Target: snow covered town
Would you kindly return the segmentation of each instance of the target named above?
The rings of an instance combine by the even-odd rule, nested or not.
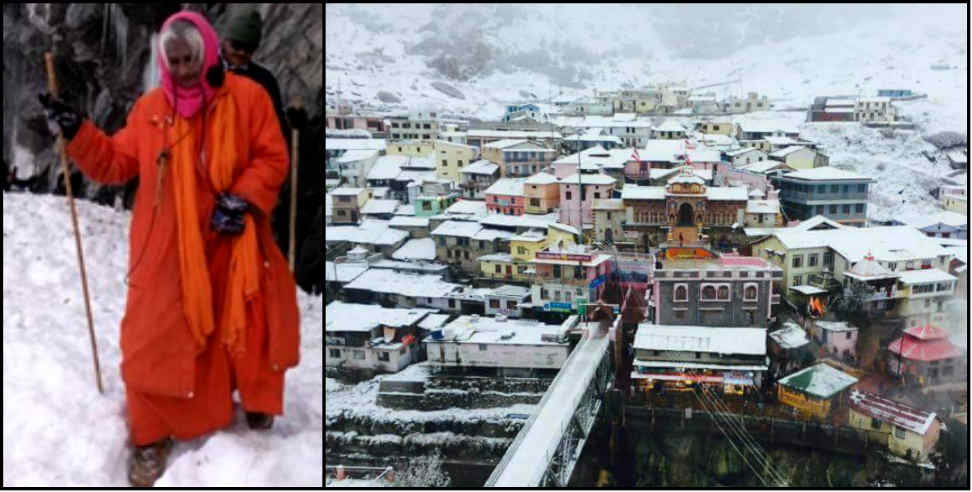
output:
[[[968,485],[968,188],[966,127],[929,122],[941,101],[967,105],[967,55],[963,66],[924,63],[922,81],[865,76],[794,97],[795,86],[745,85],[739,73],[636,77],[637,84],[592,86],[553,95],[511,82],[486,110],[469,111],[454,83],[432,82],[446,96],[418,101],[328,65],[325,210],[326,472],[328,486],[594,487],[669,486],[921,487]],[[333,16],[350,22],[352,15],[336,9]],[[334,52],[327,63],[353,59]],[[360,97],[374,88],[376,103]]]

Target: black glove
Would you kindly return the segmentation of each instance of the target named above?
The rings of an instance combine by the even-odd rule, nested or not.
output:
[[[66,140],[70,140],[75,136],[79,129],[83,119],[81,113],[69,106],[59,99],[52,96],[46,92],[38,95],[38,99],[46,111],[49,122],[56,123],[61,132]]]
[[[307,125],[308,115],[305,109],[292,106],[284,110],[289,124],[292,129],[302,130]]]
[[[237,235],[243,231],[244,223],[244,213],[249,208],[249,204],[241,196],[225,193],[219,196],[217,204],[212,216],[211,223],[212,229],[225,234]]]

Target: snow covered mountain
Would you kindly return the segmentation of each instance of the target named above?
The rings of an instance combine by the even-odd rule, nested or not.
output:
[[[95,384],[78,269],[67,204],[63,196],[3,193],[3,486],[69,486],[128,487],[127,468],[131,453],[126,418],[124,386],[120,374],[119,325],[124,312],[130,215],[80,199],[77,203],[93,316],[105,394],[98,394]],[[237,406],[235,425],[191,442],[176,442],[158,486],[193,487],[215,486],[252,487],[288,486],[319,487],[323,484],[323,380],[322,298],[298,293],[301,322],[301,364],[286,374],[284,412],[267,434],[248,430],[241,407]]]
[[[967,71],[967,6],[840,5],[770,6],[710,5],[668,6],[610,5],[453,5],[435,6],[391,5],[328,5],[326,9],[326,89],[330,101],[340,91],[345,99],[399,110],[414,106],[438,106],[484,118],[499,117],[503,102],[559,94],[568,97],[590,94],[594,88],[606,90],[666,81],[685,81],[690,88],[740,78],[740,83],[714,89],[720,96],[757,91],[777,100],[777,105],[807,105],[816,95],[855,94],[873,95],[878,88],[909,88],[929,94],[930,130],[964,128],[968,108]],[[451,96],[435,88],[432,83],[445,83],[457,90]],[[951,70],[933,70],[932,64],[949,65]]]

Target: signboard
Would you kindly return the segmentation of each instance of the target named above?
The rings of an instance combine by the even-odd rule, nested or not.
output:
[[[590,261],[592,257],[591,255],[572,254],[564,254],[553,252],[543,252],[541,251],[536,253],[536,259],[550,259],[570,261],[579,261],[586,262]]]
[[[569,313],[573,311],[573,307],[571,303],[567,302],[549,302],[544,305],[544,311],[563,312]]]

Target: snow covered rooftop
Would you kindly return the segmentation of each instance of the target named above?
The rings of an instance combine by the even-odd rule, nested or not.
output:
[[[451,205],[446,209],[446,213],[452,215],[468,215],[476,217],[485,217],[488,212],[485,200],[480,200],[460,199]]]
[[[557,222],[552,222],[547,225],[552,228],[570,233],[576,236],[580,236],[579,231],[575,227]]]
[[[440,298],[463,287],[461,285],[443,281],[440,275],[421,274],[407,273],[384,269],[370,269],[344,287],[346,289],[358,289],[389,294],[395,294],[407,297]]]
[[[797,145],[792,145],[773,152],[768,155],[779,158],[783,158],[790,154],[803,149],[806,149],[806,147]]]
[[[807,169],[803,169],[785,174],[784,177],[789,178],[814,181],[819,180],[856,180],[873,181],[871,178],[857,173],[829,166],[821,167]]]
[[[799,130],[788,121],[783,120],[777,121],[771,120],[749,119],[741,119],[737,122],[742,132],[751,133],[774,133],[778,131],[785,133],[799,133]]]
[[[423,329],[430,330],[440,329],[447,321],[450,318],[451,314],[440,314],[434,313],[428,315],[420,321],[418,326]]]
[[[383,139],[359,138],[325,138],[325,150],[376,150],[383,151],[386,147],[386,141]]]
[[[622,188],[621,193],[622,200],[640,199],[655,200],[664,200],[666,191],[664,186],[639,186],[631,184],[628,184]]]
[[[920,229],[941,224],[952,227],[956,227],[967,226],[968,222],[968,215],[946,210],[931,214],[924,214],[900,219],[902,222]]]
[[[351,331],[356,332],[369,331],[379,326],[402,327],[414,325],[427,315],[434,312],[434,309],[414,308],[385,308],[375,304],[368,304],[346,303],[339,300],[335,300],[325,306],[325,332],[330,333]]]
[[[934,268],[904,271],[898,272],[900,282],[907,285],[932,282],[942,282],[956,280],[956,278],[948,273]]]
[[[555,212],[549,214],[539,215],[526,214],[522,215],[490,214],[480,220],[479,223],[484,226],[507,227],[515,227],[538,228],[545,229],[549,224],[554,223],[559,219],[559,215]]]
[[[441,223],[436,229],[431,232],[431,235],[436,236],[442,235],[447,236],[465,237],[472,238],[483,226],[476,222],[448,220]]]
[[[325,237],[327,242],[340,241],[348,241],[354,244],[365,244],[381,246],[396,244],[409,236],[408,232],[388,227],[390,221],[364,220],[359,226],[347,226],[333,225],[325,226]]]
[[[372,198],[366,202],[364,206],[362,206],[360,212],[362,215],[375,214],[393,214],[398,207],[400,202],[398,200],[380,199]]]
[[[795,349],[809,344],[809,339],[805,331],[795,323],[787,322],[782,329],[769,333],[769,337],[782,349]]]
[[[512,257],[510,253],[492,253],[494,254],[481,255],[477,257],[477,261],[488,261],[506,263],[512,263]]]
[[[814,295],[824,293],[828,291],[816,287],[808,285],[798,285],[796,286],[791,286],[790,289],[791,289],[805,295]]]
[[[429,217],[417,217],[405,215],[394,215],[389,221],[388,225],[391,227],[429,227]]]
[[[365,179],[374,180],[384,180],[396,178],[401,172],[401,167],[408,162],[408,156],[400,155],[385,155],[377,158],[373,166]]]
[[[338,158],[336,162],[341,163],[348,163],[368,159],[372,157],[377,156],[379,151],[374,149],[356,149],[352,150],[347,150],[342,156]]]
[[[436,257],[436,250],[434,238],[419,238],[417,239],[411,239],[406,242],[397,250],[392,254],[392,258],[400,260],[434,260]]]
[[[540,172],[527,178],[525,182],[526,184],[541,185],[555,183],[559,180],[554,176],[544,172]]]
[[[858,379],[824,363],[820,363],[789,375],[779,380],[778,384],[807,393],[818,398],[829,398],[857,383]]]
[[[366,189],[363,188],[342,187],[333,189],[330,193],[333,196],[356,196]]]
[[[782,161],[770,160],[764,160],[751,163],[741,168],[746,171],[752,173],[764,174],[770,171],[778,169],[791,170],[792,168]]]
[[[747,202],[746,213],[756,213],[760,214],[777,213],[780,211],[780,204],[778,200],[751,200]]]
[[[340,282],[349,282],[353,280],[370,268],[368,263],[347,262],[343,263],[336,263],[329,261],[325,261],[325,280],[329,282],[333,281]]]
[[[619,199],[597,199],[593,201],[593,210],[624,210],[623,200]]]
[[[500,178],[483,192],[486,194],[503,195],[516,196],[524,196],[523,188],[526,178]]]
[[[638,326],[633,345],[634,349],[698,352],[751,355],[766,355],[766,330],[762,328],[743,328],[735,327],[729,328],[694,326],[658,325],[643,323]]]
[[[618,148],[606,150],[596,145],[595,147],[576,153],[561,157],[554,161],[552,165],[576,165],[580,159],[581,165],[581,169],[623,169],[626,162],[633,159],[631,157],[633,150],[630,148]]]
[[[474,315],[462,315],[446,325],[443,329],[445,336],[442,340],[435,340],[427,337],[423,342],[430,343],[465,343],[488,344],[535,345],[565,345],[561,343],[545,341],[540,337],[544,334],[557,334],[560,330],[560,325],[546,324],[535,320],[519,319],[507,319]]]
[[[798,228],[778,228],[773,234],[788,249],[816,248],[829,246],[851,262],[861,261],[869,252],[879,261],[901,261],[932,258],[949,254],[948,250],[942,247],[934,240],[911,226],[883,226],[863,228],[845,227],[837,229],[803,231]]]
[[[735,157],[743,155],[752,152],[764,152],[758,148],[752,147],[744,147],[726,152],[727,156],[731,157]]]
[[[539,131],[496,130],[482,129],[472,129],[467,132],[468,137],[484,137],[489,138],[498,137],[504,139],[518,139],[537,138],[541,139],[548,138],[557,139],[561,138],[561,134],[557,132]]]
[[[461,173],[490,175],[494,173],[499,169],[498,165],[488,160],[482,159],[470,164],[461,169]]]
[[[722,200],[745,201],[748,199],[747,188],[743,186],[735,187],[717,186],[719,187],[707,187],[707,196],[709,200]]]
[[[849,324],[845,321],[831,321],[815,320],[814,323],[821,328],[828,331],[841,332],[853,331],[857,331],[858,327]]]
[[[685,128],[679,123],[671,119],[668,119],[658,126],[653,128],[655,131],[664,132],[685,132]]]
[[[850,396],[850,406],[853,410],[868,416],[888,423],[900,428],[923,435],[927,432],[936,418],[936,414],[917,409],[898,402],[887,399],[871,393],[854,390]]]
[[[579,180],[583,184],[605,185],[614,184],[615,182],[615,178],[602,174],[581,174],[580,176],[576,173],[561,178],[561,183],[566,185],[577,184]]]
[[[774,146],[797,146],[801,142],[790,137],[784,136],[767,136],[762,139]]]
[[[504,297],[510,297],[520,299],[530,295],[530,289],[527,287],[515,285],[503,285],[493,289],[491,296]]]

